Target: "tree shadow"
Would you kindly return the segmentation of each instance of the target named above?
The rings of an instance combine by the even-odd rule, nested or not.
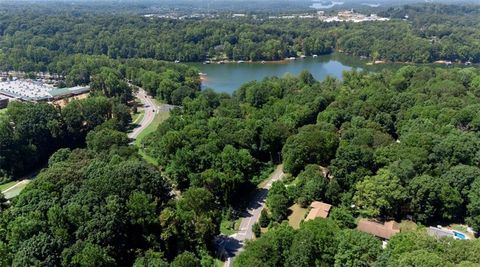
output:
[[[265,202],[268,193],[268,189],[260,188],[255,191],[253,199],[246,205],[241,209],[239,217],[244,218],[248,217],[252,215],[250,211],[250,210],[254,210],[260,208]]]
[[[217,247],[219,251],[218,252],[221,256],[221,258],[225,260],[225,259],[235,257],[238,253],[241,248],[242,248],[243,242],[240,241],[232,237],[221,235],[222,236],[218,236],[215,242]]]

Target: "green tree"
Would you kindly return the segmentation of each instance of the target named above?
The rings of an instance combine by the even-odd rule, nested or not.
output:
[[[341,228],[348,228],[352,229],[356,227],[355,217],[354,217],[349,209],[345,207],[333,207],[329,214],[329,218],[335,222]]]
[[[259,223],[254,223],[252,226],[252,231],[257,239],[258,238],[261,236],[261,228]]]
[[[273,183],[271,188],[268,193],[266,202],[270,212],[271,212],[271,217],[273,221],[279,222],[287,218],[288,213],[288,209],[290,202],[285,186],[282,182],[278,181]]]
[[[480,179],[478,178],[477,178],[471,187],[470,192],[468,196],[468,203],[467,208],[468,214],[467,221],[470,226],[476,231],[480,231]]]
[[[297,175],[302,169],[308,163],[329,165],[330,160],[334,158],[335,152],[338,145],[338,137],[333,133],[325,131],[315,125],[309,125],[300,129],[298,134],[288,138],[282,152],[282,156],[284,160],[284,171]]]
[[[343,230],[338,236],[339,239],[338,250],[335,256],[335,266],[355,267],[360,266],[373,266],[382,250],[381,241],[372,235],[360,232],[356,230]]]
[[[356,185],[356,192],[353,198],[353,200],[359,209],[361,214],[367,217],[390,216],[395,216],[398,212],[400,207],[407,197],[406,192],[400,183],[400,180],[389,171],[390,170],[382,169],[374,176],[368,176]]]
[[[262,209],[261,214],[259,219],[259,223],[261,227],[267,227],[269,225],[270,221],[269,215],[266,209]]]
[[[77,254],[73,256],[72,260],[72,264],[80,266],[115,266],[115,260],[109,256],[105,249],[97,245],[89,243],[85,243],[81,251]]]
[[[200,261],[193,253],[186,251],[177,256],[171,264],[172,267],[196,267],[200,266]]]
[[[148,250],[145,254],[145,255],[136,259],[133,265],[133,267],[167,267],[170,265],[163,258],[161,253]]]

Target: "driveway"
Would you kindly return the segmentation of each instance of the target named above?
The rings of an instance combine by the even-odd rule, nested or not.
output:
[[[243,212],[240,227],[237,233],[228,237],[224,236],[218,238],[217,244],[225,250],[227,257],[224,267],[229,267],[233,266],[233,260],[243,249],[246,240],[250,240],[254,238],[254,235],[252,229],[253,224],[257,222],[265,206],[265,202],[268,192],[271,187],[273,182],[280,180],[284,174],[282,165],[278,165],[275,171],[271,174],[270,178],[266,181],[265,185],[258,189],[252,198],[246,210]]]

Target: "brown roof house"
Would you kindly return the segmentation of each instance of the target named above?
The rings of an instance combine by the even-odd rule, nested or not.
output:
[[[367,233],[371,234],[382,239],[388,240],[394,235],[400,232],[400,228],[398,224],[394,221],[388,221],[384,223],[383,224],[365,219],[361,219],[358,223],[357,228],[357,230]]]
[[[331,210],[331,205],[329,204],[317,201],[313,201],[310,206],[312,208],[306,218],[305,221],[312,220],[319,217],[322,218],[327,218],[329,214],[330,208]]]

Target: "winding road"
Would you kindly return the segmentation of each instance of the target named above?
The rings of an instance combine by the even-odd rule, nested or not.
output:
[[[156,113],[161,112],[171,111],[176,106],[172,105],[166,104],[157,105],[155,101],[149,96],[147,94],[142,88],[137,87],[138,91],[135,93],[136,98],[140,100],[144,107],[144,115],[142,119],[139,123],[138,126],[133,129],[128,135],[129,138],[135,140],[140,134],[143,131],[152,123],[156,115]]]
[[[156,112],[158,111],[158,107],[155,103],[146,93],[143,89],[139,89],[137,93],[136,94],[137,99],[139,99],[144,106],[144,115],[142,119],[136,128],[133,129],[128,135],[128,137],[132,139],[136,139],[140,133],[152,123],[155,117]]]
[[[265,201],[269,190],[274,182],[280,180],[284,174],[282,165],[278,165],[274,172],[270,176],[270,177],[262,187],[258,189],[248,206],[241,216],[242,218],[239,230],[234,234],[230,236],[222,236],[218,238],[217,245],[225,251],[227,258],[224,267],[229,267],[233,266],[233,260],[243,249],[246,240],[254,239],[254,235],[252,229],[253,224],[257,222],[265,205]]]

